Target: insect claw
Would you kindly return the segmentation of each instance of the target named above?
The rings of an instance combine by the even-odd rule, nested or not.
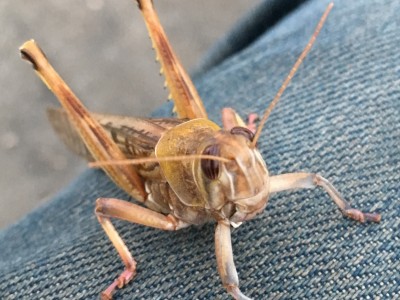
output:
[[[369,221],[377,223],[380,223],[381,219],[381,214],[377,213],[364,213],[365,218],[368,222]]]
[[[112,300],[112,296],[104,292],[102,292],[100,296],[100,300]]]
[[[232,286],[228,288],[228,292],[235,298],[233,299],[240,300],[252,300],[252,299],[244,295],[237,286]]]

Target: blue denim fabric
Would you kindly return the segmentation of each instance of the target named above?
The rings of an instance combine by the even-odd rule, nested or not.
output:
[[[273,196],[264,213],[233,231],[232,238],[235,260],[243,293],[256,299],[400,299],[400,293],[400,77],[400,3],[395,0],[370,1],[337,1],[335,6],[316,44],[268,121],[259,146],[272,174],[300,171],[319,172],[332,181],[354,206],[363,210],[380,211],[383,217],[381,224],[361,224],[343,218],[327,195],[320,189],[281,193]],[[99,196],[116,197],[129,200],[101,171],[88,170],[51,201],[0,234],[0,299],[94,299],[123,269],[123,265],[94,216],[94,200]],[[222,48],[230,56],[214,67],[204,66],[208,71],[197,77],[196,84],[212,119],[220,121],[220,108],[228,106],[235,108],[244,116],[252,112],[261,112],[272,98],[299,54],[308,41],[327,3],[316,0],[303,4],[266,31],[245,48],[233,54]],[[117,227],[138,262],[138,274],[132,283],[117,293],[116,299],[229,299],[217,274],[213,240],[214,224],[189,228],[176,232],[167,232],[116,221]],[[169,107],[165,106],[156,114],[169,115]],[[214,61],[222,61],[217,54]]]

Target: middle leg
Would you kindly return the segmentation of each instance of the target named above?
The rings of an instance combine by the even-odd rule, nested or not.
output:
[[[102,292],[101,297],[103,299],[112,299],[113,294],[117,288],[121,288],[127,284],[136,275],[136,262],[129,251],[129,250],[111,222],[110,218],[115,218],[159,229],[171,231],[180,229],[188,226],[189,224],[183,222],[170,215],[166,216],[160,213],[155,212],[147,208],[122,200],[111,198],[98,198],[96,204],[95,213],[99,222],[119,254],[125,266],[125,269],[119,276],[107,289]]]

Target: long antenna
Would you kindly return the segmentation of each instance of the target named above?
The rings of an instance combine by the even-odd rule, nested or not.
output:
[[[283,83],[278,91],[276,95],[266,110],[261,120],[256,132],[253,140],[251,144],[251,148],[254,148],[259,138],[264,125],[272,111],[280,99],[283,93],[293,77],[306,56],[309,52],[325,22],[327,17],[333,6],[333,1],[327,7],[318,24],[313,34],[308,43],[294,65]]]
[[[219,161],[224,162],[229,164],[230,160],[219,156],[199,154],[200,155],[183,155],[179,156],[159,157],[149,157],[132,159],[118,160],[100,161],[92,162],[88,163],[89,167],[93,168],[97,168],[110,165],[134,165],[146,163],[151,163],[155,162],[156,163],[170,161],[195,160],[193,159],[207,159]]]

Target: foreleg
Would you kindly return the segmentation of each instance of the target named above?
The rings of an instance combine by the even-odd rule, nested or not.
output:
[[[218,222],[215,233],[215,248],[217,264],[218,271],[224,287],[225,287],[229,294],[230,294],[237,300],[252,300],[244,295],[242,293],[239,288],[239,282],[237,273],[233,258],[232,246],[231,241],[231,234],[230,223],[226,220],[222,220]]]
[[[325,190],[338,207],[344,216],[345,216],[360,222],[370,221],[375,222],[380,222],[381,218],[380,214],[374,213],[365,213],[352,207],[343,197],[329,181],[318,174],[308,173],[292,173],[288,174],[284,174],[270,177],[270,193],[274,193],[287,190],[302,188],[313,188],[319,186]]]

